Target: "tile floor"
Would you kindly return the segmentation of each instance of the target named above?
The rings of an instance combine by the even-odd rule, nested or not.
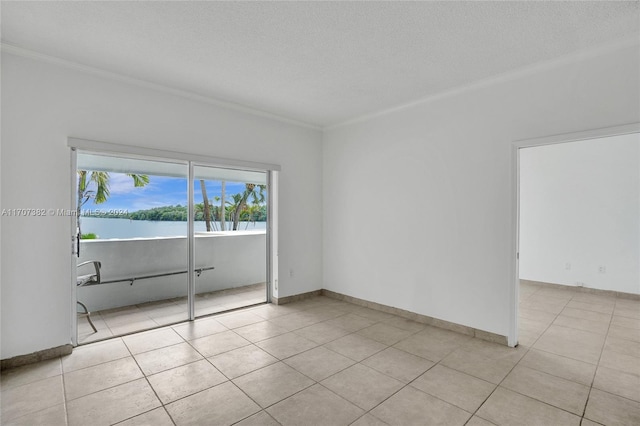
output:
[[[521,287],[521,345],[514,349],[401,319],[388,314],[322,297],[280,306],[268,305],[78,347],[72,355],[2,372],[2,425],[225,425],[430,425],[434,424],[469,425],[553,425],[640,424],[640,302],[523,283]]]
[[[91,319],[99,332],[94,332],[84,315],[78,315],[78,343],[83,344],[155,328],[166,325],[184,321],[188,318],[186,297],[182,297],[117,308],[91,312]],[[264,283],[213,292],[198,294],[195,301],[196,316],[203,316],[235,309],[242,307],[265,302],[266,298],[265,284]],[[79,299],[82,299],[82,291],[91,291],[93,287],[79,288]]]

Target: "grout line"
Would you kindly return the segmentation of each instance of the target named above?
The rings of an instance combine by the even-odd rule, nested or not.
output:
[[[231,424],[231,426],[236,425],[249,418],[259,414],[263,412],[268,416],[276,423],[279,425],[283,425],[279,422],[272,416],[263,408],[258,405],[260,407],[259,411],[241,419]]]
[[[639,401],[632,399],[613,393],[609,391],[604,390],[597,388],[593,388],[600,392],[605,393],[606,393],[617,398],[623,399],[627,401],[628,401],[634,405],[638,404],[640,402]],[[593,420],[589,419],[588,420],[596,422]]]
[[[167,416],[173,424],[175,426],[177,426],[177,424],[175,420],[173,418],[169,412],[166,407],[166,405],[161,402],[162,406],[162,407],[164,411],[167,415]]]
[[[244,394],[248,398],[256,404],[260,409],[257,413],[253,413],[249,416],[245,417],[246,418],[250,417],[262,411],[266,411],[266,409],[297,394],[318,383],[314,380],[309,378],[313,383],[294,393],[271,404],[265,407],[260,404],[232,380],[234,380],[265,368],[275,365],[279,362],[282,363],[288,367],[294,369],[291,367],[286,364],[280,359],[276,358],[278,361],[274,363],[268,365],[257,369],[237,377],[233,379],[229,379],[229,382]],[[235,423],[237,423],[245,419],[242,419]],[[299,373],[296,369],[293,370]]]
[[[390,399],[404,389],[410,386],[413,382],[440,363],[439,361],[433,365],[426,370],[415,378],[407,383],[403,383],[403,386],[395,392],[394,392],[386,398],[366,412],[365,414],[368,413],[375,417],[376,419],[381,420],[370,411],[372,411]],[[462,409],[436,396],[430,394],[419,389],[411,387],[416,390],[446,403],[451,406]],[[427,361],[434,362],[429,360]]]
[[[560,314],[558,313],[553,320],[534,342],[532,345],[525,347],[527,348],[525,352],[504,377],[496,386],[492,392],[485,399],[478,407],[471,416],[477,416],[485,420],[489,421],[489,420],[482,418],[478,413],[480,410],[488,400],[496,391],[506,379],[521,362],[524,358],[531,350],[535,344],[548,330],[555,321]],[[561,410],[566,411],[560,408],[539,400],[512,390],[507,388],[506,389],[550,406]],[[539,291],[539,289],[528,296],[530,297]],[[564,304],[565,307],[571,299]],[[572,413],[570,414],[576,415]]]
[[[523,355],[513,366],[509,371],[498,384],[493,383],[475,376],[466,372],[460,371],[456,369],[451,367],[446,367],[460,372],[492,384],[496,386],[490,393],[474,411],[471,417],[477,416],[485,420],[490,421],[483,418],[478,415],[478,412],[487,401],[495,392],[499,388],[502,383],[516,367],[531,349],[532,348],[528,347]]]
[[[62,364],[62,358],[61,356],[57,359],[59,359],[62,382],[63,387],[62,391],[63,401],[63,405],[65,416],[66,425],[70,424],[69,423],[69,415],[67,405],[66,391],[65,380],[65,375],[64,370]]]
[[[159,403],[162,405],[162,402],[158,396],[155,390],[151,385],[148,380],[144,372],[130,350],[125,343],[125,347],[129,353],[129,355],[115,360],[108,361],[85,368],[89,368],[105,364],[109,362],[116,361],[130,357],[136,364],[142,376],[137,378],[102,389],[90,393],[76,398],[72,401],[80,399],[85,397],[91,395],[107,390],[115,388],[125,384],[131,383],[138,380],[144,379],[147,383],[150,388],[154,393]],[[136,415],[123,419],[116,423],[117,424],[137,416],[148,412],[160,407],[155,407],[150,410],[146,411],[142,413],[137,413]],[[82,370],[83,369],[78,369],[80,370],[75,370],[71,373]],[[65,402],[66,400],[66,394],[65,396]]]
[[[135,415],[119,421],[118,422],[113,424],[113,426],[116,426],[120,424],[135,418],[139,416],[144,415],[153,411],[161,408],[164,409],[164,405],[160,405],[162,406],[155,407],[149,410],[139,413]],[[169,418],[172,422],[174,426],[176,425],[172,418],[171,417],[165,409],[165,411],[169,417]]]
[[[560,378],[589,388],[589,394],[585,402],[582,415],[576,415],[576,414],[559,407],[550,404],[540,400],[527,395],[522,394],[516,391],[512,391],[527,397],[543,403],[550,406],[561,410],[577,416],[584,420],[584,416],[591,392],[593,388],[593,384],[595,380],[595,377],[597,373],[597,370],[600,366],[600,360],[603,352],[606,345],[606,341],[609,336],[609,331],[613,318],[613,313],[608,315],[610,316],[609,320],[609,327],[606,334],[604,336],[604,341],[600,352],[600,356],[597,364],[592,364],[584,361],[576,360],[573,358],[562,355],[554,354],[553,355],[557,356],[576,361],[584,362],[587,364],[593,365],[596,367],[596,371],[593,376],[591,380],[591,385],[586,385],[561,377]],[[557,314],[556,313],[556,317],[552,322],[545,330],[528,349],[527,353],[532,349],[534,349],[545,352],[549,353],[549,352],[539,349],[533,347],[538,340],[547,332],[551,325],[553,325],[557,317],[561,315],[561,313]],[[567,303],[567,304],[573,301],[575,296],[581,293],[574,293]],[[543,371],[541,372],[551,375],[555,377],[560,377],[547,372]],[[584,330],[576,329],[572,327],[566,327],[580,331],[586,331]],[[584,303],[590,303],[578,299],[577,301]],[[523,356],[516,365],[520,364],[524,356]],[[536,292],[532,293],[529,297],[538,291],[537,289]],[[619,396],[619,395],[612,394],[612,395]],[[590,311],[593,312],[598,312],[596,311]],[[579,309],[578,307],[574,309]],[[538,371],[542,371],[537,369],[536,369]],[[525,355],[526,357],[526,352]],[[607,391],[602,391],[605,392]]]
[[[158,397],[158,399],[163,407],[185,399],[194,395],[205,391],[221,385],[232,381],[230,380],[226,380],[222,382],[214,385],[208,386],[204,388],[187,395],[174,399],[169,402],[165,403]],[[196,362],[209,361],[205,359],[201,359],[196,361],[190,362],[161,372],[155,373],[145,377],[148,381],[148,377],[163,373],[169,371],[196,363]],[[155,394],[155,388],[148,382],[154,391]],[[216,370],[222,374],[217,368]],[[212,365],[214,368],[216,367]],[[223,375],[225,378],[227,377]]]
[[[604,337],[604,341],[602,347],[600,351],[600,355],[598,361],[596,365],[596,372],[595,372],[590,385],[586,385],[569,380],[561,377],[562,379],[570,381],[570,382],[589,387],[589,392],[585,401],[584,407],[582,413],[582,415],[578,415],[569,411],[540,400],[513,390],[512,391],[540,402],[550,406],[561,410],[577,416],[581,418],[581,421],[584,417],[589,400],[594,381],[595,381],[595,377],[597,373],[597,369],[599,368],[600,364],[600,360],[606,344],[606,339],[608,338],[608,334],[609,328]],[[541,335],[538,339],[543,336],[553,324],[553,322]],[[610,327],[613,316],[611,313],[609,321],[609,327]],[[579,293],[574,293],[574,294],[567,304],[574,299],[575,295]],[[570,359],[576,361],[580,361],[569,357],[563,356],[564,358]],[[549,373],[543,371],[541,372],[557,377],[559,377]],[[524,356],[522,357],[516,365],[520,363]],[[527,352],[533,348],[533,344],[532,346]],[[575,330],[584,331],[584,330],[575,329]],[[557,314],[556,318],[561,314]],[[554,354],[554,355],[561,356],[561,355]],[[586,364],[594,365],[590,363]],[[567,327],[573,329],[575,328]],[[580,362],[585,362],[584,360]],[[555,323],[555,318],[554,321]],[[526,352],[525,355],[526,357]],[[541,370],[536,370],[539,371]]]
[[[166,408],[164,403],[160,398],[157,392],[150,382],[147,375],[142,368],[132,352],[125,342],[125,346],[129,352],[131,356],[141,372],[147,384],[151,389],[156,397],[162,408],[163,408],[174,425],[175,426],[176,424],[175,420],[172,417]],[[144,414],[145,413],[141,413],[137,415]],[[123,342],[124,344],[124,339]]]
[[[544,330],[534,341],[531,345],[527,346],[530,349],[532,349],[538,341],[551,327],[553,325],[560,314],[559,312],[557,315],[556,313],[554,318]],[[526,352],[525,355],[526,357]]]
[[[592,379],[591,383],[589,387],[589,391],[585,403],[582,414],[582,418],[584,419],[591,395],[597,374],[600,367],[600,362],[602,358],[602,355],[604,351],[613,319],[613,311],[610,316],[609,323],[607,329],[607,333],[605,334],[605,338],[602,345],[596,366],[596,370]],[[614,305],[614,312],[615,310],[615,303]]]
[[[363,414],[358,417],[352,422],[348,425],[353,425],[361,419],[367,415],[369,415],[373,417],[378,421],[384,424],[384,425],[388,425],[388,424],[371,413],[371,410],[367,411],[366,410]]]
[[[395,392],[394,392],[382,401],[373,407],[364,414],[368,413],[375,417],[376,419],[381,420],[370,412],[385,402],[404,389],[408,387],[419,378],[438,365],[447,357],[468,342],[476,337],[469,336],[468,335],[469,339],[453,349],[440,359],[439,361],[435,362],[432,360],[411,353],[403,350],[400,348],[396,348],[392,345],[387,348],[392,347],[396,349],[404,352],[411,355],[418,357],[433,363],[433,365],[413,379],[407,383],[403,383],[403,386]],[[423,391],[412,386],[412,388],[416,390],[446,403],[447,404],[462,410],[468,413],[468,411],[449,402],[444,400],[439,397]],[[432,326],[427,325],[421,330],[417,331],[410,336],[407,336],[405,339],[419,333],[427,328]],[[370,358],[375,355],[382,351],[380,351],[374,354],[369,357],[357,363],[359,364],[363,361]],[[451,330],[445,330],[447,331],[459,334],[462,334]],[[469,413],[471,414],[470,419],[475,414]],[[468,374],[469,373],[460,372],[463,374]],[[442,366],[446,368],[450,368],[443,365]],[[385,373],[379,372],[382,374],[386,375]],[[478,379],[486,381],[486,380],[478,378]],[[459,371],[454,369],[452,369],[452,370]],[[393,378],[398,381],[400,380]]]

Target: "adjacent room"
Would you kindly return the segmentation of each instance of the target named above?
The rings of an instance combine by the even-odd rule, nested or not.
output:
[[[548,327],[550,322],[581,330],[606,332],[609,327],[611,306],[596,306],[577,301],[569,302],[569,293],[565,292],[558,297],[531,296],[535,289],[552,283],[551,288],[568,290],[578,288],[593,298],[594,294],[613,296],[617,294],[639,294],[640,288],[640,133],[629,134],[524,148],[520,149],[519,186],[519,271],[521,300],[520,314],[527,316],[520,320],[519,344],[532,345]],[[537,314],[541,310],[546,312],[544,321]],[[621,319],[615,319],[611,326],[616,327]]]
[[[586,2],[123,2],[1,1],[0,288],[1,423],[9,425],[419,425],[587,425],[640,424],[640,5],[639,1]]]

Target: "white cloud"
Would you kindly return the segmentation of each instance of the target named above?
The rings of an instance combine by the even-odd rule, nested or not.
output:
[[[112,195],[125,194],[136,192],[143,192],[148,189],[148,185],[144,187],[135,187],[134,184],[133,179],[125,174],[119,173],[110,173],[110,178],[109,182],[110,192]]]

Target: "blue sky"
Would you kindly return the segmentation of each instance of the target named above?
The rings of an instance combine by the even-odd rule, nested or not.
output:
[[[187,205],[187,179],[149,175],[149,184],[144,187],[134,187],[132,179],[124,174],[118,173],[110,173],[110,198],[104,203],[96,205],[93,200],[89,200],[82,209],[92,209],[109,210],[113,209],[124,210],[131,212],[169,205]],[[208,197],[211,201],[217,196],[221,196],[221,181],[206,181],[206,188]],[[226,195],[228,199],[234,194],[242,192],[245,188],[244,183],[226,182]],[[202,198],[199,181],[196,181],[194,188],[194,198],[196,203],[202,202]]]

